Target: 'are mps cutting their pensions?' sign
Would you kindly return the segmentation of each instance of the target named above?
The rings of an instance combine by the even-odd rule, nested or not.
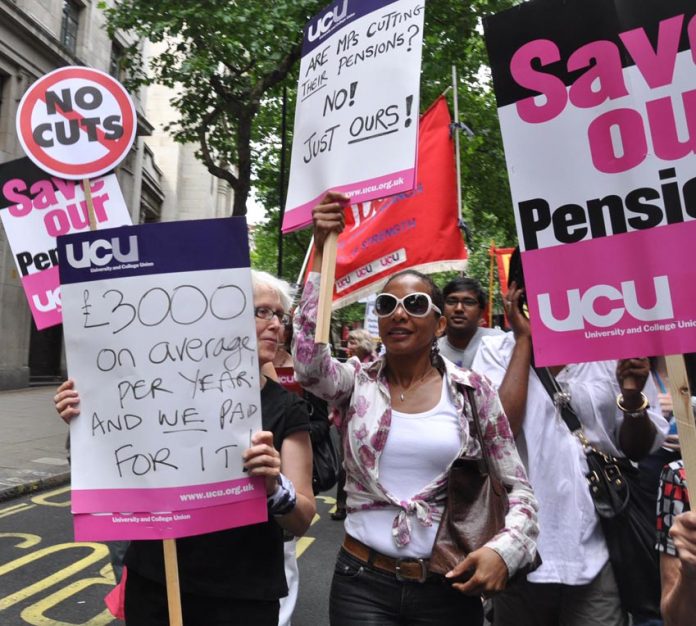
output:
[[[524,269],[537,365],[546,365],[648,355],[673,354],[696,351],[696,301],[692,292],[696,277],[692,248],[696,237],[696,8],[692,0],[568,0],[564,2],[528,2],[486,19],[485,27]]]
[[[415,184],[419,105],[419,91],[425,0],[336,0],[309,21],[305,29],[299,75],[289,182],[283,228],[287,232],[311,224],[311,210],[329,189],[346,193],[357,203],[412,190]]]
[[[177,538],[266,520],[266,493],[261,480],[244,477],[242,454],[261,425],[258,365],[246,221],[242,218],[219,219],[144,225],[84,233],[58,238],[68,370],[81,396],[80,415],[71,422],[72,470],[72,502],[76,539]]]

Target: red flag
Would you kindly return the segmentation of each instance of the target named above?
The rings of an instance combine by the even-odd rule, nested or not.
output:
[[[492,326],[494,291],[494,265],[497,265],[500,293],[504,299],[508,291],[508,280],[510,259],[514,248],[497,248],[493,241],[489,249],[489,254],[491,261],[490,265],[489,288],[489,300],[487,308],[486,318],[489,326]],[[506,326],[508,323],[507,316],[504,314]]]
[[[497,248],[493,247],[491,253],[497,259],[498,275],[501,294],[504,298],[508,290],[508,285],[509,265],[511,256],[515,248]]]
[[[451,118],[445,98],[441,96],[421,117],[418,150],[418,171],[416,187],[413,191],[382,199],[352,206],[346,212],[346,228],[339,238],[333,304],[335,308],[352,303],[376,291],[390,275],[409,267],[427,273],[449,270],[462,270],[466,267],[467,251],[458,227],[457,186],[453,142],[450,133]]]

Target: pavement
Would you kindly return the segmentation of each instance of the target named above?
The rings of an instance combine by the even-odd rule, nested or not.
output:
[[[0,425],[3,433],[0,439],[0,502],[46,488],[69,483],[70,473],[65,446],[68,428],[56,413],[53,403],[56,387],[50,386],[7,391],[0,391]]]

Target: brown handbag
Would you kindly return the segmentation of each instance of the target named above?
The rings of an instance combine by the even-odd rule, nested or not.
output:
[[[482,451],[482,459],[461,456],[456,459],[449,470],[447,488],[447,499],[429,562],[429,571],[438,574],[446,574],[470,553],[482,547],[504,527],[508,506],[507,491],[502,482],[492,471],[488,453],[483,438],[477,409],[472,388],[466,387],[466,393],[471,408],[474,428]]]

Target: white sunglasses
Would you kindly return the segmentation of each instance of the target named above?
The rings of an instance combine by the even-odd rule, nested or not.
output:
[[[425,317],[431,310],[435,310],[438,314],[442,314],[441,310],[433,303],[429,294],[422,292],[415,292],[399,298],[389,293],[381,293],[377,295],[375,302],[375,311],[378,317],[386,317],[391,316],[400,304],[409,316],[418,317]]]

